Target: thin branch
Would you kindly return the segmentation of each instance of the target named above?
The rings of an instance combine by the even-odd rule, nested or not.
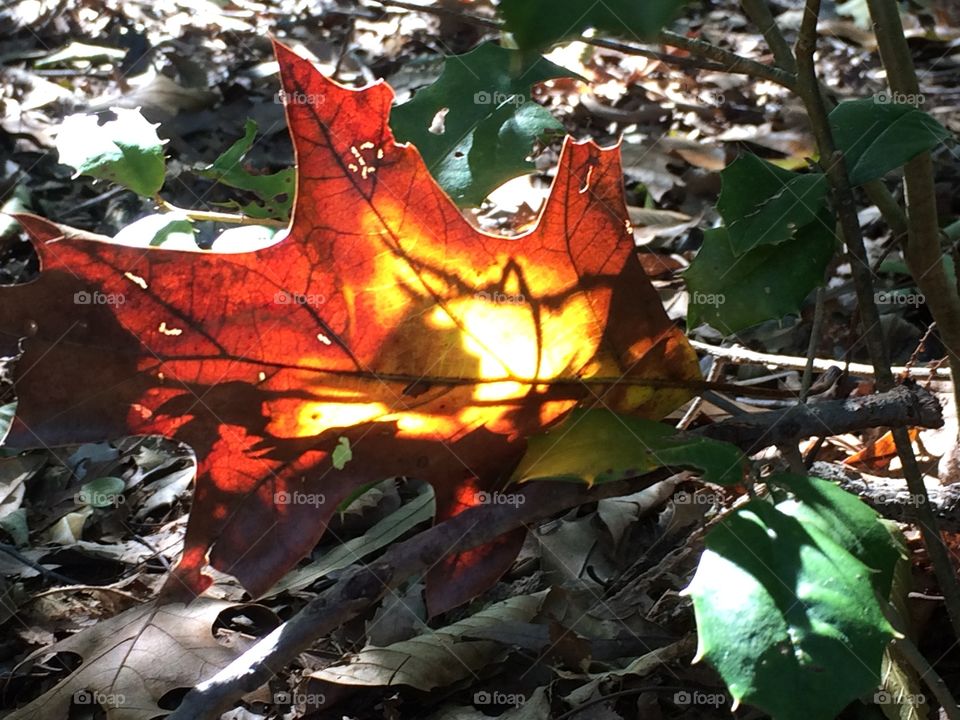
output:
[[[216,222],[246,226],[250,225],[265,226],[277,228],[285,228],[289,226],[289,221],[267,218],[256,218],[240,214],[187,209],[177,207],[159,196],[154,199],[158,207],[166,212],[179,214],[190,220]]]
[[[772,52],[778,66],[791,73],[796,73],[796,63],[791,47],[780,30],[771,12],[766,0],[741,0],[741,6],[753,23],[759,28]]]
[[[693,39],[669,32],[661,32],[657,38],[660,43],[686,50],[695,57],[680,57],[630,44],[600,38],[582,37],[576,39],[591,45],[624,53],[654,59],[669,65],[685,68],[694,68],[736,74],[742,74],[770,81],[792,89],[793,79],[790,73],[736,54],[707,42]],[[457,19],[466,23],[493,30],[502,31],[504,26],[500,22],[440,6],[425,6],[401,0],[371,0],[383,6],[393,7]]]
[[[736,345],[729,347],[717,346],[691,339],[690,344],[696,349],[719,358],[724,358],[739,364],[756,364],[772,369],[789,369],[802,371],[806,368],[807,359],[803,357],[781,355],[757,352]],[[813,370],[823,372],[842,365],[853,375],[868,377],[875,377],[874,366],[861,363],[850,363],[824,358],[813,358]],[[949,380],[949,371],[938,368],[922,368],[902,366],[892,367],[892,371],[897,376],[926,379]]]
[[[816,292],[815,308],[808,345],[806,363],[803,371],[800,396],[800,403],[806,402],[813,379],[814,362],[818,343],[820,339],[824,317],[825,289],[821,286]]]

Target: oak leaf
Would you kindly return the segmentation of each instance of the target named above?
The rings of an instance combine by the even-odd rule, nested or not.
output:
[[[236,577],[255,596],[265,591],[314,547],[339,503],[364,484],[392,476],[416,476],[435,485],[440,519],[476,503],[510,476],[529,436],[579,406],[599,406],[658,419],[688,398],[681,381],[700,378],[695,353],[666,316],[635,255],[623,193],[619,151],[566,138],[551,193],[536,227],[517,239],[477,232],[435,182],[414,146],[395,143],[387,122],[394,93],[383,81],[357,91],[338,86],[281,44],[276,44],[288,121],[297,157],[297,192],[290,232],[273,246],[247,253],[177,252],[71,237],[77,233],[33,216],[19,216],[38,247],[42,270],[36,282],[0,290],[0,352],[22,350],[15,377],[19,406],[9,442],[18,446],[100,440],[124,434],[160,433],[191,444],[199,457],[199,475],[182,557],[166,587],[167,600],[188,599],[210,583],[202,571],[207,563]],[[493,582],[509,566],[522,540],[522,531],[467,555],[451,557],[428,576],[428,604],[435,613],[463,602]]]
[[[146,720],[165,714],[158,702],[172,690],[192,687],[227,666],[238,653],[218,643],[213,635],[212,626],[218,615],[232,604],[205,598],[186,607],[170,604],[159,607],[152,603],[135,607],[35,652],[31,659],[55,653],[72,653],[81,657],[81,664],[58,684],[32,702],[7,716],[8,720],[27,720],[37,718],[67,718],[72,705],[101,706],[108,720]]]

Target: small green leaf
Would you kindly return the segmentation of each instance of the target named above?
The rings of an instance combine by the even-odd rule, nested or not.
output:
[[[822,283],[827,265],[833,255],[836,243],[832,230],[835,221],[824,211],[821,216],[799,230],[796,237],[774,246],[760,246],[738,257],[732,250],[726,227],[706,230],[703,245],[684,275],[690,295],[688,327],[692,328],[705,322],[726,335],[767,320],[776,319],[799,311],[801,304],[813,288]]]
[[[346,465],[353,457],[351,448],[349,438],[345,437],[340,437],[337,444],[333,450],[331,458],[332,465],[338,470],[343,470]]]
[[[60,163],[74,167],[77,177],[81,174],[118,183],[145,197],[154,197],[164,183],[165,165],[162,144],[156,133],[156,125],[152,125],[135,109],[114,108],[117,119],[100,125],[96,115],[70,115],[63,121],[56,142]]]
[[[744,155],[720,172],[722,187],[717,206],[728,230],[731,248],[735,255],[739,256],[761,245],[776,245],[794,237],[798,229],[812,222],[824,210],[828,188],[826,177],[820,173],[802,174],[784,170],[753,155]]]
[[[512,33],[518,45],[523,48],[541,48],[565,39],[577,38],[586,30],[590,28],[633,40],[648,40],[654,38],[663,27],[674,18],[684,4],[684,0],[605,0],[601,2],[584,2],[580,0],[501,0],[499,11],[505,22],[505,29]]]
[[[439,160],[438,164],[431,169],[441,187],[462,207],[475,207],[480,205],[490,192],[508,180],[532,172],[535,168],[534,163],[526,159],[534,142],[548,131],[563,128],[549,112],[536,103],[525,103],[518,108],[508,105],[498,109],[489,117],[479,123],[454,150]]]
[[[843,152],[851,184],[855,186],[883,177],[887,172],[901,166],[920,153],[930,150],[951,136],[950,132],[927,114],[908,104],[879,101],[879,99],[842,102],[830,113],[829,120],[837,147]]]
[[[722,677],[735,700],[758,706],[777,720],[832,720],[846,704],[878,687],[883,651],[895,634],[885,617],[870,581],[872,570],[815,526],[806,526],[763,501],[753,501],[733,511],[706,536],[706,548],[695,575],[685,593],[693,597],[699,640],[697,659],[706,659]]]
[[[210,165],[198,171],[201,176],[215,180],[227,186],[255,194],[259,199],[245,204],[233,201],[224,205],[235,209],[246,216],[259,219],[270,218],[285,220],[289,218],[295,191],[295,172],[293,168],[288,168],[272,174],[252,174],[243,165],[243,160],[253,145],[256,135],[257,123],[249,118],[245,125],[244,137],[238,140]]]
[[[902,551],[878,514],[854,495],[821,478],[792,475],[777,475],[765,481],[786,487],[795,498],[776,504],[779,510],[801,521],[805,527],[815,526],[831,537],[862,562],[875,571],[874,580],[875,587],[882,597],[889,597],[896,563],[903,556]]]
[[[591,485],[639,476],[661,467],[693,467],[702,470],[704,481],[725,485],[742,482],[743,455],[734,445],[708,439],[681,435],[669,425],[622,415],[600,409],[579,409],[574,411],[561,423],[547,432],[530,438],[526,453],[514,473],[511,481],[522,482],[533,480],[565,480],[585,483]]]
[[[390,123],[398,142],[411,142],[417,147],[431,173],[447,193],[461,206],[478,206],[490,192],[508,179],[534,171],[534,164],[527,159],[535,143],[552,131],[562,131],[560,123],[547,111],[531,101],[531,85],[544,80],[572,76],[571,72],[536,55],[507,49],[488,42],[465,54],[448,58],[439,77],[433,84],[418,91],[413,99],[392,109]]]
[[[125,501],[123,493],[125,486],[124,480],[116,477],[105,476],[83,484],[77,496],[77,501],[95,508],[101,508],[115,506],[121,504]]]

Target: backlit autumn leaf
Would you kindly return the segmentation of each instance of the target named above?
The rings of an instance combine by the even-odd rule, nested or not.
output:
[[[160,433],[190,443],[199,456],[199,476],[182,558],[166,588],[168,599],[188,598],[206,588],[205,563],[232,574],[254,595],[264,592],[315,545],[339,502],[363,484],[392,476],[416,476],[434,484],[441,517],[473,504],[508,477],[529,436],[581,404],[659,418],[687,399],[686,391],[639,381],[699,379],[695,353],[668,319],[636,258],[624,203],[619,151],[566,139],[549,200],[535,229],[514,240],[484,234],[472,228],[430,177],[415,147],[395,144],[387,122],[394,92],[382,81],[359,91],[342,88],[278,43],[287,115],[297,155],[297,195],[289,234],[273,246],[250,253],[181,252],[70,238],[64,229],[29,215],[20,218],[37,243],[43,269],[36,282],[0,290],[0,352],[24,349],[15,373],[19,405],[9,443],[18,446],[100,440],[124,434]],[[490,548],[451,559],[428,578],[430,610],[437,612],[464,601],[495,580],[509,565],[522,537],[515,534]],[[331,455],[349,441],[350,457]]]

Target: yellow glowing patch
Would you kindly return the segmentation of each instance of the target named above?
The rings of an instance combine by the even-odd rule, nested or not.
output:
[[[556,379],[587,362],[596,350],[596,341],[589,332],[592,321],[589,305],[582,295],[577,294],[568,299],[560,309],[540,308],[540,332],[538,336],[533,308],[525,302],[483,297],[454,300],[449,305],[449,310],[436,306],[428,318],[428,323],[438,329],[460,328],[463,350],[478,360],[477,378],[487,380],[508,377],[520,380]],[[530,390],[528,383],[506,381],[478,385],[474,397],[481,401],[493,401],[520,397]]]
[[[313,435],[333,427],[346,427],[361,423],[370,421],[388,412],[387,407],[382,403],[307,403],[300,412],[298,419],[298,423],[301,428],[309,428],[308,435]]]
[[[454,418],[420,413],[401,413],[395,415],[387,416],[381,419],[385,422],[396,420],[399,435],[417,437],[448,437],[459,429],[459,425]]]
[[[267,431],[278,437],[308,437],[317,435],[331,428],[349,426],[378,419],[388,412],[388,408],[382,403],[320,402],[308,402],[299,406],[294,418],[284,412],[272,413],[273,417]],[[278,408],[271,408],[274,412]]]

